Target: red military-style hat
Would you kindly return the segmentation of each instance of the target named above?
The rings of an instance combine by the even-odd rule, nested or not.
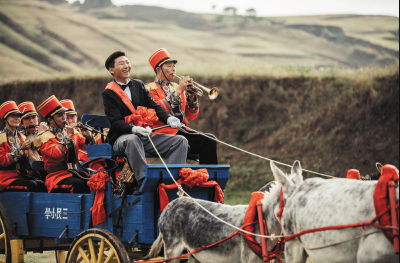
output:
[[[22,117],[22,119],[27,117],[33,115],[37,116],[38,114],[33,103],[31,102],[24,102],[19,105],[18,106],[19,111],[22,113],[21,119]]]
[[[47,119],[47,118],[52,117],[56,114],[59,113],[63,113],[67,111],[67,109],[62,106],[62,105],[57,98],[53,95],[47,99],[37,107],[38,111],[42,114],[41,115]]]
[[[5,119],[7,118],[9,114],[16,113],[22,114],[21,113],[18,108],[15,102],[13,101],[6,101],[8,102],[4,102],[0,107],[0,118],[4,120]]]
[[[69,115],[77,115],[77,111],[76,113],[75,108],[72,100],[66,99],[67,100],[63,100],[59,102],[61,103],[63,107],[67,109],[66,114]]]
[[[149,62],[154,71],[155,71],[157,67],[159,67],[168,62],[172,62],[176,63],[179,61],[172,59],[172,58],[166,49],[162,48],[158,50],[149,58]]]

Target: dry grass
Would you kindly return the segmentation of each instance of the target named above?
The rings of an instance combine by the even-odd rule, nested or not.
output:
[[[212,77],[217,76],[227,77],[248,75],[265,76],[292,76],[327,75],[331,70],[336,74],[342,68],[355,68],[376,63],[380,65],[398,61],[398,57],[381,50],[379,46],[399,52],[398,41],[390,40],[390,31],[398,28],[398,17],[337,16],[261,18],[256,21],[248,21],[243,17],[224,17],[222,22],[215,22],[216,16],[192,15],[194,21],[206,21],[199,26],[191,23],[181,24],[182,17],[187,19],[186,13],[182,12],[171,16],[171,21],[147,21],[138,16],[134,19],[105,19],[103,13],[109,17],[116,14],[132,17],[129,12],[136,9],[119,8],[107,10],[99,10],[89,13],[103,19],[76,12],[65,5],[54,6],[42,1],[31,0],[0,1],[0,15],[4,17],[0,25],[0,54],[4,54],[5,60],[0,67],[0,78],[2,83],[10,81],[75,76],[97,76],[106,74],[103,64],[106,57],[115,50],[125,50],[132,63],[134,75],[152,75],[153,72],[147,61],[151,54],[160,47],[165,47],[179,62],[180,74]],[[289,27],[297,24],[311,24],[341,27],[347,36],[370,42],[379,47],[372,47],[364,44],[341,41],[330,41],[323,37]],[[169,11],[165,9],[151,9],[155,17]],[[120,36],[124,36],[124,41],[120,41]]]
[[[47,251],[42,253],[34,253],[30,252],[24,255],[24,262],[27,263],[56,263],[55,252],[53,251]]]

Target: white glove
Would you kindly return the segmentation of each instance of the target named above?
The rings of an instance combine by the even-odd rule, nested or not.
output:
[[[171,126],[171,127],[177,129],[177,128],[181,128],[185,125],[182,123],[181,123],[179,119],[175,117],[172,116],[167,119],[167,124]]]
[[[139,126],[133,126],[132,129],[132,133],[136,134],[140,134],[144,136],[148,136],[152,134],[152,129],[149,127],[144,128]]]

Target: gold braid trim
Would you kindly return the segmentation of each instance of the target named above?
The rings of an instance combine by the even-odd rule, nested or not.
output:
[[[179,85],[176,83],[173,82],[171,83],[174,90],[176,90],[177,89]]]
[[[0,144],[4,144],[3,143],[8,141],[7,138],[7,137],[6,133],[1,133],[0,136]],[[20,132],[18,132],[19,136],[21,137],[23,142],[27,141],[26,140],[26,136],[24,135]]]
[[[0,136],[0,144],[4,144],[2,143],[7,142],[7,137],[6,133],[1,133]]]
[[[154,82],[150,83],[149,83],[145,85],[146,89],[149,91],[153,90],[157,90],[158,87],[156,83]]]
[[[47,131],[37,137],[36,138],[34,145],[35,147],[40,148],[42,144],[47,142],[48,141],[53,138],[55,138],[55,134],[54,136],[50,131]]]
[[[153,90],[157,90],[158,88],[157,84],[154,82],[150,83],[149,83],[145,85],[146,89],[149,91]],[[174,90],[176,90],[179,85],[177,83],[171,82],[171,84]]]
[[[24,143],[26,140],[26,136],[20,132],[18,132],[21,137]]]

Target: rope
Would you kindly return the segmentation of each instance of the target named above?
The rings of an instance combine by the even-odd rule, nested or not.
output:
[[[322,246],[313,248],[306,247],[303,243],[298,240],[297,241],[302,245],[304,249],[309,250],[315,250],[324,248],[337,245],[343,243],[347,242],[364,237],[365,236],[366,236],[380,232],[382,231],[378,230],[370,233],[367,233],[363,235],[358,236],[353,238],[338,242],[327,245]]]
[[[383,210],[380,214],[376,215],[372,220],[368,222],[364,222],[353,224],[344,225],[332,226],[324,227],[313,229],[306,230],[292,235],[288,236],[285,237],[285,241],[289,241],[290,240],[306,234],[317,232],[331,230],[335,230],[348,228],[361,227],[372,226],[380,229],[383,230],[387,229],[387,226],[383,226],[375,224],[374,222],[379,220],[383,215],[389,212],[388,208],[387,210]]]
[[[201,246],[201,247],[188,253],[178,257],[160,260],[152,261],[154,260],[148,261],[141,261],[141,263],[160,263],[170,261],[177,259],[178,259],[194,254],[210,248],[231,239],[235,236],[239,234],[241,234],[239,230],[233,233],[229,236],[225,238],[210,245],[205,246]],[[253,222],[255,223],[250,223],[246,225],[242,226],[242,228],[244,228],[250,225],[258,223],[259,222]]]
[[[292,168],[293,166],[291,165],[276,161],[275,160],[264,157],[250,152],[239,148],[224,142],[212,137],[188,127],[185,127],[185,128],[190,130],[196,133],[196,134],[201,135],[208,138],[218,142],[232,148],[237,150],[262,159],[273,162],[280,165]],[[330,178],[338,178],[333,176],[332,176],[316,172],[304,169],[301,170],[303,171],[314,174]]]
[[[275,239],[283,237],[281,236],[276,236],[274,235],[270,236],[260,235],[246,231],[227,222],[219,218],[213,214],[205,208],[194,199],[187,193],[183,190],[183,189],[176,181],[173,177],[171,173],[160,154],[154,144],[152,140],[150,135],[148,135],[148,137],[152,145],[158,156],[164,165],[170,176],[174,182],[178,187],[179,191],[179,196],[183,196],[183,194],[184,194],[203,210],[214,218],[222,223],[227,225],[239,231],[244,233],[262,238],[266,238]]]
[[[186,192],[183,189],[176,181],[173,177],[171,173],[157,149],[151,139],[151,135],[148,135],[149,140],[157,154],[160,159],[168,172],[173,181],[178,187],[179,191],[178,194],[181,198],[184,194],[203,210],[214,218],[214,219],[235,229],[239,232],[262,238],[271,238],[269,239],[285,238],[285,241],[309,233],[320,231],[338,229],[353,227],[357,227],[372,226],[382,229],[392,228],[391,227],[385,226],[380,226],[372,223],[375,221],[385,213],[389,211],[384,211],[380,214],[375,217],[374,219],[367,223],[362,222],[362,223],[350,225],[338,226],[328,227],[309,230],[298,233],[293,235],[287,236],[282,235],[280,236],[271,235],[271,236],[257,234],[246,231],[231,224],[219,218],[213,214],[205,208],[194,199]],[[190,128],[189,129],[199,134],[223,144],[238,150],[263,159],[275,162],[284,166],[293,167],[293,166],[279,162],[273,160],[241,149],[206,135]],[[332,178],[337,178],[335,177],[307,170],[302,170],[304,171],[315,174]],[[347,242],[350,240],[347,240],[337,243],[337,244]],[[358,236],[353,239],[359,238]],[[331,244],[336,246],[336,244]]]

